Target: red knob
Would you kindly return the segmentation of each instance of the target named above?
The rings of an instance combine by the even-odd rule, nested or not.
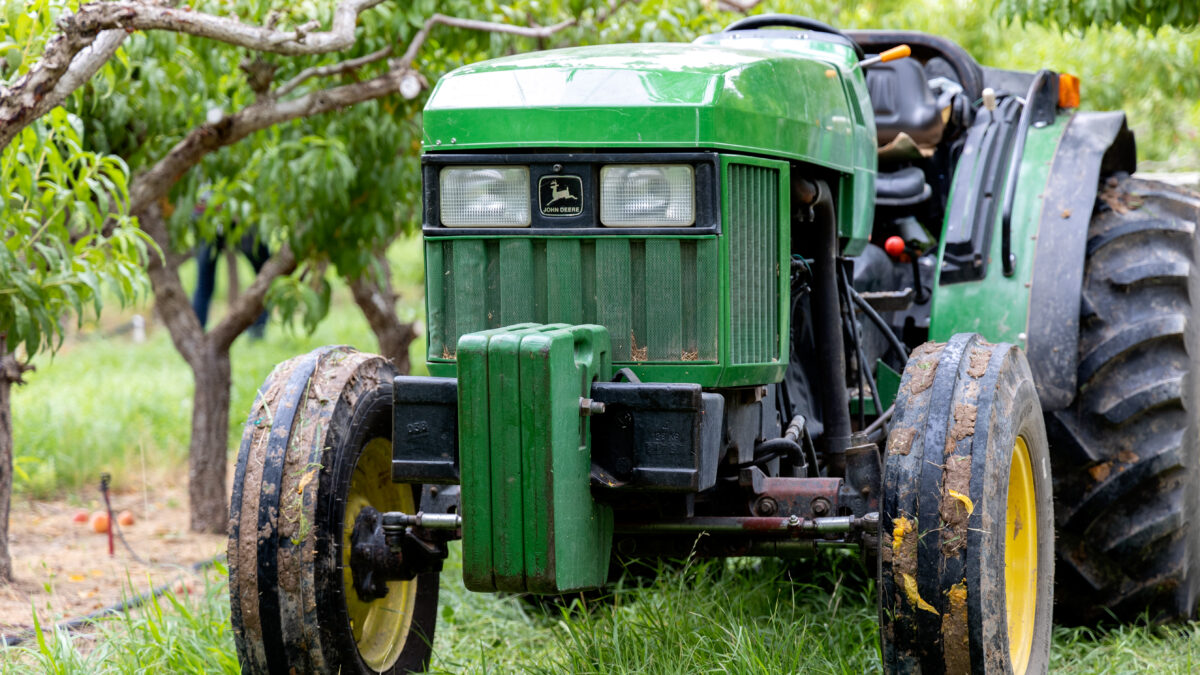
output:
[[[904,254],[905,247],[905,243],[901,236],[890,236],[885,242],[884,249],[892,257],[897,258]]]

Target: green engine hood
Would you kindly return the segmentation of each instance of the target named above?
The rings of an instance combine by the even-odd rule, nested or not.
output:
[[[483,62],[456,70],[439,80],[424,111],[424,143],[426,151],[520,148],[699,148],[731,150],[808,161],[844,171],[874,167],[874,129],[871,114],[850,106],[848,100],[866,100],[865,95],[848,97],[847,87],[861,86],[861,74],[848,70],[853,61],[848,49],[829,43],[796,39],[712,39],[706,44],[650,44],[583,47],[526,54]]]

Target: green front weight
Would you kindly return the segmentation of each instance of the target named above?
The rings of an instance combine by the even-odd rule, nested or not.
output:
[[[579,326],[524,324],[463,335],[458,343],[460,460],[462,492],[464,582],[470,590],[555,593],[599,586],[606,581],[613,523],[611,508],[595,503],[590,492],[590,455],[588,417],[581,415],[580,400],[588,396],[591,381],[611,377],[610,339],[606,328],[593,325]]]

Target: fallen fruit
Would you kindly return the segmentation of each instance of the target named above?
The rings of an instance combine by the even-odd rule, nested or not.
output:
[[[80,509],[75,512],[73,518],[73,522],[80,524],[87,523],[89,518],[89,512],[85,509]]]
[[[103,511],[96,511],[91,515],[90,524],[94,532],[101,533],[107,532],[109,528],[109,517],[107,513]]]
[[[117,522],[122,526],[131,526],[134,524],[135,520],[133,513],[129,510],[122,510],[117,517]]]

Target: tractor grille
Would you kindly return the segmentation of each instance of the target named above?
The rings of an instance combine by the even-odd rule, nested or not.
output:
[[[728,169],[729,219],[725,226],[725,233],[729,237],[730,261],[730,359],[733,364],[766,363],[779,360],[779,222],[779,172],[775,169],[743,164],[730,163]]]
[[[494,238],[442,238],[426,240],[427,292],[430,360],[454,359],[458,337],[467,333],[524,322],[604,325],[610,332],[614,362],[624,364],[646,362],[714,362],[718,360],[719,270],[717,238],[533,237],[505,236]]]

